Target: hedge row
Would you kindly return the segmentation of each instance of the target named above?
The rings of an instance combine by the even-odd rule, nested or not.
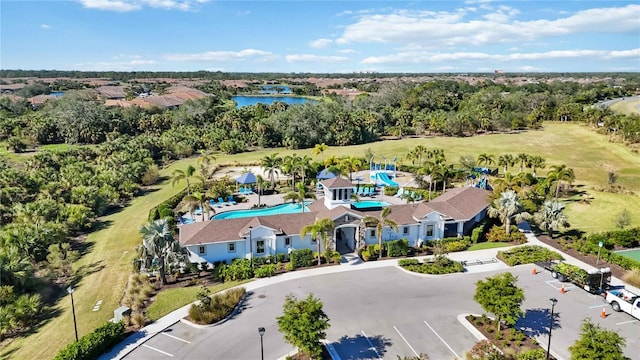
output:
[[[82,337],[76,342],[69,344],[57,354],[54,360],[85,360],[96,359],[110,348],[118,343],[124,338],[125,326],[122,322],[114,323],[109,322],[97,328],[92,332]]]
[[[527,245],[504,251],[499,251],[497,257],[508,265],[510,266],[514,266],[522,264],[527,264],[549,260],[563,260],[563,257],[558,252],[552,251],[544,247],[536,245]]]
[[[173,210],[182,200],[185,196],[187,192],[186,188],[175,195],[164,201],[157,206],[150,209],[148,217],[148,221],[154,221],[159,219],[168,217],[172,219],[174,218]]]
[[[446,274],[459,272],[463,272],[464,268],[462,264],[456,261],[451,260],[445,256],[437,256],[431,261],[426,261],[425,263],[421,263],[416,259],[405,259],[399,260],[398,264],[407,270],[419,273],[430,274]]]

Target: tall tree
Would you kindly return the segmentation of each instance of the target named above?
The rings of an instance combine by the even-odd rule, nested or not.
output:
[[[192,214],[196,212],[199,208],[202,216],[202,221],[208,220],[210,217],[210,212],[215,213],[215,210],[211,207],[206,195],[201,192],[194,192],[194,193],[185,197],[184,200],[189,209]]]
[[[397,232],[398,228],[397,223],[393,220],[388,218],[392,211],[390,207],[384,207],[380,215],[380,219],[369,215],[364,217],[361,221],[366,227],[375,227],[378,240],[379,250],[379,257],[382,257],[382,252],[383,246],[382,239],[382,235],[384,227],[389,227]]]
[[[499,332],[501,320],[510,325],[514,325],[519,318],[524,314],[521,308],[523,301],[525,300],[524,291],[516,285],[517,279],[512,273],[506,272],[476,282],[476,291],[473,299],[486,311],[495,315],[497,326]]]
[[[525,153],[520,153],[516,156],[515,160],[519,163],[519,172],[522,172],[524,167],[527,163],[529,160],[529,155]]]
[[[624,355],[623,350],[626,344],[626,339],[619,335],[616,331],[603,329],[600,325],[594,324],[590,318],[585,318],[582,323],[580,337],[568,348],[571,355],[571,360],[618,360],[627,359]]]
[[[284,195],[283,200],[285,201],[289,200],[300,203],[301,205],[302,212],[304,212],[304,200],[308,198],[312,199],[316,199],[316,195],[308,190],[308,188],[302,183],[297,184],[297,191],[291,191]]]
[[[313,153],[315,155],[320,155],[321,157],[321,162],[324,162],[323,155],[324,151],[328,150],[329,146],[324,143],[320,143],[322,144],[317,144],[314,146]]]
[[[489,154],[485,153],[481,153],[478,157],[477,162],[478,160],[478,164],[487,166],[491,165],[495,163],[494,156],[494,155]]]
[[[341,165],[349,172],[349,180],[352,181],[352,175],[354,171],[358,171],[362,167],[362,163],[361,159],[358,158],[353,156],[350,156],[345,158],[341,159],[340,164]]]
[[[544,169],[546,165],[545,159],[542,156],[538,155],[534,155],[530,157],[529,157],[528,161],[526,165],[527,167],[532,169],[534,179],[537,175],[537,170],[540,169]]]
[[[315,239],[317,243],[318,257],[318,265],[321,265],[321,253],[322,249],[326,250],[328,246],[327,241],[328,236],[329,232],[334,230],[335,224],[332,219],[325,218],[323,219],[316,220],[314,224],[305,226],[301,230],[300,237],[303,238],[308,234],[310,234],[312,239]],[[319,235],[320,239],[317,239]]]
[[[547,181],[552,183],[556,183],[555,199],[558,199],[560,189],[562,184],[565,183],[571,185],[575,179],[575,174],[572,168],[569,168],[564,164],[560,165],[553,165],[547,175]]]
[[[160,278],[163,285],[167,285],[166,272],[167,269],[175,269],[179,264],[188,262],[188,252],[173,237],[169,229],[169,225],[166,219],[160,219],[143,225],[140,229],[140,233],[142,237],[142,244],[138,246],[139,259],[148,265],[154,261],[157,261]]]
[[[510,154],[504,154],[499,156],[498,161],[498,166],[502,166],[505,173],[508,171],[508,167],[514,166],[515,165],[515,161],[514,157]]]
[[[172,186],[184,180],[186,181],[187,195],[190,195],[190,179],[194,178],[203,181],[205,180],[200,176],[195,174],[196,170],[195,166],[190,165],[184,170],[180,169],[176,169],[172,174]]]
[[[548,231],[550,237],[553,238],[554,231],[559,227],[563,227],[565,228],[570,226],[567,217],[563,212],[565,207],[564,203],[561,203],[556,200],[546,200],[543,204],[539,211],[534,214],[534,220],[542,231]]]
[[[506,233],[509,234],[512,221],[513,220],[518,223],[527,219],[530,218],[530,214],[524,211],[519,201],[519,196],[512,190],[501,193],[500,197],[497,199],[489,206],[488,211],[489,216],[493,218],[499,218],[504,225]]]
[[[292,345],[299,348],[301,352],[308,355],[313,359],[320,359],[322,354],[322,345],[321,340],[326,339],[326,331],[330,326],[328,317],[323,310],[323,303],[310,293],[306,299],[300,300],[291,294],[286,296],[283,308],[283,314],[276,318],[279,330],[283,334],[286,341]]]
[[[282,158],[278,157],[278,153],[273,153],[262,158],[261,162],[265,172],[268,177],[270,181],[272,191],[275,187],[275,179],[279,174],[279,170],[282,163]]]

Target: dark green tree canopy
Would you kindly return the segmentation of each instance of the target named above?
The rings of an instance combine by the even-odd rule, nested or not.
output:
[[[326,335],[325,331],[330,327],[329,323],[329,319],[323,310],[323,303],[311,294],[306,298],[302,300],[298,300],[294,295],[290,294],[285,299],[282,316],[277,317],[279,331],[283,333],[286,341],[292,345],[298,347],[300,351],[309,355],[315,359],[320,359],[322,352],[322,345],[321,340],[325,339]]]
[[[610,330],[602,329],[600,325],[594,324],[590,318],[585,318],[581,326],[581,334],[574,344],[569,347],[572,360],[622,360],[627,359],[623,354],[623,349],[626,344],[626,340],[614,331]]]
[[[508,272],[484,279],[486,281],[480,280],[476,283],[476,292],[473,299],[480,304],[484,310],[495,315],[499,327],[500,321],[505,321],[508,325],[513,325],[523,314],[521,306],[525,298],[523,289],[519,288],[516,284],[518,278]]]

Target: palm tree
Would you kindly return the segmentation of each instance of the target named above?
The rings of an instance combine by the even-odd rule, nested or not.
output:
[[[350,156],[342,159],[341,158],[340,165],[349,172],[349,180],[352,181],[352,174],[354,171],[358,171],[362,166],[362,162],[359,158],[352,156]]]
[[[174,239],[170,232],[168,223],[166,219],[159,219],[152,222],[149,222],[141,227],[139,231],[142,237],[142,244],[138,246],[138,250],[139,258],[146,263],[157,259],[157,263],[162,285],[167,285],[166,274],[166,268],[172,268],[188,261],[188,254],[187,250],[180,246],[179,242]]]
[[[302,238],[306,237],[307,234],[310,233],[312,239],[316,239],[317,244],[318,258],[318,265],[321,265],[321,254],[322,248],[326,250],[328,246],[327,239],[329,231],[333,231],[335,227],[335,223],[331,219],[325,218],[324,219],[316,220],[314,224],[305,226],[301,229],[300,236]],[[320,235],[320,241],[318,241],[318,235]]]
[[[192,214],[199,209],[201,209],[202,221],[205,221],[205,212],[206,214],[206,219],[210,219],[210,211],[213,211],[215,214],[215,210],[211,207],[209,202],[207,201],[207,197],[204,193],[198,192],[194,192],[194,193],[185,197],[184,200],[189,208],[189,210]]]
[[[299,172],[300,168],[300,163],[302,160],[302,158],[296,154],[291,154],[293,155],[288,155],[283,158],[282,165],[282,169],[283,173],[287,174],[292,176],[292,191],[296,191],[295,190],[296,177]]]
[[[557,200],[559,195],[559,191],[562,183],[565,182],[570,185],[575,180],[575,176],[574,172],[572,168],[568,168],[566,165],[562,164],[563,165],[555,165],[551,166],[551,169],[547,175],[547,180],[551,182],[555,182],[557,184],[556,187],[555,199]]]
[[[306,186],[302,183],[299,183],[297,187],[297,191],[292,191],[285,194],[283,198],[285,201],[290,200],[294,202],[297,202],[301,204],[302,212],[304,212],[304,200],[308,198],[316,199],[316,195],[308,190]]]
[[[418,168],[417,174],[420,175],[426,175],[427,179],[427,180],[429,182],[428,197],[429,202],[431,199],[432,185],[434,184],[435,176],[435,171],[437,167],[435,164],[430,161],[428,161],[424,166],[419,169]]]
[[[364,217],[361,221],[366,227],[376,227],[376,235],[377,235],[380,254],[379,257],[382,258],[382,233],[384,227],[390,227],[397,232],[398,228],[397,223],[393,220],[388,218],[392,211],[390,207],[385,207],[382,211],[379,219],[375,217],[369,215]]]
[[[488,212],[489,216],[493,218],[499,218],[505,226],[506,234],[509,234],[512,220],[518,223],[528,219],[532,216],[529,213],[525,212],[519,202],[519,196],[512,190],[508,190],[510,191],[502,192],[500,198],[496,199],[490,207],[489,205]]]
[[[172,173],[172,186],[173,186],[183,180],[185,180],[187,189],[187,195],[190,195],[190,179],[193,178],[199,179],[204,182],[204,180],[201,176],[195,175],[196,169],[190,164],[185,170],[177,169]]]
[[[484,165],[488,166],[495,163],[494,159],[494,155],[489,154],[485,153],[481,153],[478,157],[477,160],[479,165]]]
[[[324,151],[328,150],[329,146],[324,143],[320,144],[316,144],[313,150],[313,154],[316,155],[321,155],[321,162],[324,162],[323,155]]]
[[[262,158],[261,162],[265,173],[269,178],[271,185],[271,190],[275,190],[275,179],[279,174],[279,170],[282,163],[282,158],[278,157],[278,153],[273,153]]]
[[[508,167],[515,165],[515,160],[512,154],[504,154],[499,156],[498,161],[498,166],[503,166],[504,171],[506,174]]]
[[[533,172],[534,179],[537,175],[537,170],[540,169],[544,169],[546,165],[545,160],[542,156],[538,155],[535,155],[530,157],[528,163],[526,164],[528,168],[532,168]]]
[[[540,210],[534,214],[534,219],[541,230],[548,231],[550,237],[553,238],[553,234],[556,229],[561,226],[561,227],[566,228],[570,226],[567,217],[563,212],[565,205],[555,200],[546,200]]]
[[[529,155],[525,153],[520,153],[516,156],[515,161],[519,162],[519,172],[522,172],[525,165],[529,160]]]
[[[516,192],[516,193],[520,193],[522,185],[527,181],[526,177],[523,173],[519,173],[515,175],[511,174],[510,172],[506,172],[502,178],[495,178],[494,183],[496,191],[503,192],[503,191],[512,190]]]
[[[210,174],[209,174],[211,162],[217,159],[212,155],[207,153],[205,150],[201,150],[200,153],[201,154],[197,161],[198,164],[200,168],[199,169],[200,176],[202,177],[203,181],[203,183],[209,178]]]
[[[427,154],[428,151],[427,148],[422,145],[417,145],[414,149],[413,151],[417,157],[418,159],[418,166],[421,166],[422,164],[422,157]]]

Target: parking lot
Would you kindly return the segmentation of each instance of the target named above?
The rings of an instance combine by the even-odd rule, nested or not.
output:
[[[181,323],[177,323],[149,340],[128,355],[128,359],[166,359],[170,358],[191,359],[239,359],[260,358],[260,337],[257,331],[258,327],[265,327],[264,344],[265,359],[281,359],[293,349],[277,330],[276,317],[281,314],[284,297],[291,292],[300,299],[310,292],[322,300],[331,325],[327,333],[328,348],[343,359],[391,359],[425,353],[432,359],[447,359],[462,358],[477,340],[458,320],[459,314],[482,313],[482,309],[473,299],[476,281],[495,274],[497,271],[428,277],[409,274],[394,267],[355,271],[303,278],[258,289],[249,296],[241,312],[225,323],[215,327],[197,328]],[[568,347],[577,339],[582,318],[591,317],[594,322],[617,332],[627,339],[626,355],[633,360],[640,360],[640,323],[625,313],[613,313],[602,297],[589,294],[581,289],[565,285],[565,294],[560,293],[561,285],[547,273],[532,275],[530,266],[521,266],[509,270],[519,277],[519,285],[525,289],[526,300],[523,305],[526,315],[517,325],[538,339],[539,343],[546,344],[550,315],[550,297],[558,298],[551,349],[562,359],[569,359]],[[606,319],[599,317],[604,307],[607,313]]]

